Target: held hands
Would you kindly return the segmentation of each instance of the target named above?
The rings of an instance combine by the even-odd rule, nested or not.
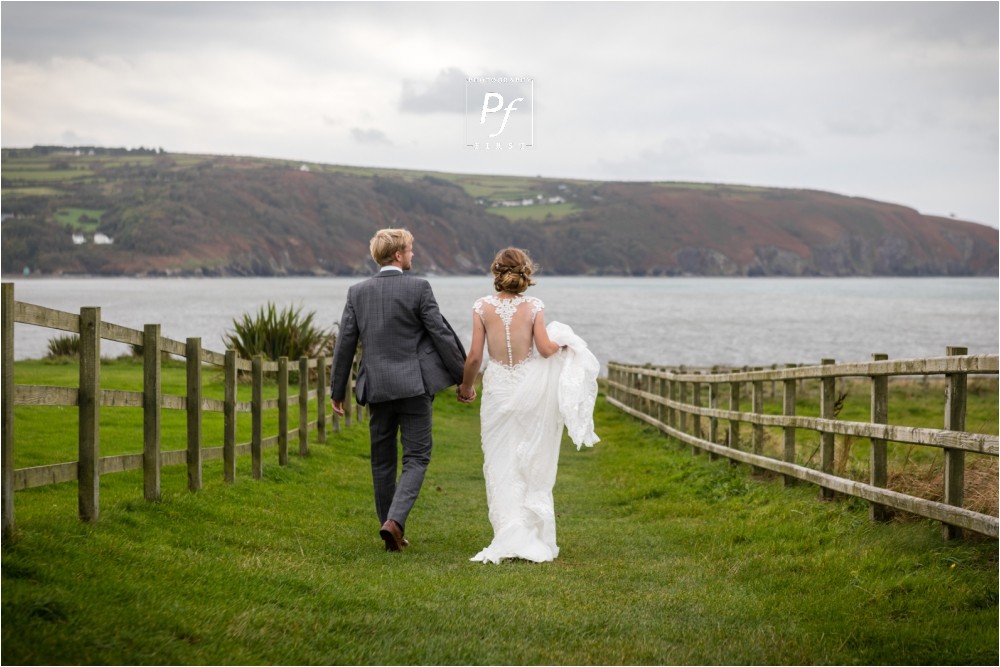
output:
[[[457,400],[462,403],[470,404],[474,402],[477,396],[474,386],[462,384],[460,384],[457,389]]]

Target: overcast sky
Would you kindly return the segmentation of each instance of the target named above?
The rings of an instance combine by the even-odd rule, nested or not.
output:
[[[264,156],[337,164],[605,180],[690,181],[818,189],[907,205],[920,211],[998,226],[1000,193],[998,122],[998,4],[994,2],[673,3],[523,2],[91,3],[3,2],[0,11],[2,30],[2,146],[50,144],[163,147],[166,151]],[[466,145],[505,112],[481,113],[489,86],[473,77],[523,78],[504,139],[531,130],[531,146],[497,151]]]

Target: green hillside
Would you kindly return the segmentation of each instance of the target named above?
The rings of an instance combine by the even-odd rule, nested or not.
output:
[[[813,191],[687,183],[624,183],[365,168],[246,157],[174,154],[155,149],[37,147],[2,150],[2,266],[6,274],[191,275],[350,275],[370,272],[367,243],[373,231],[384,226],[405,226],[416,234],[421,271],[446,274],[482,273],[496,250],[509,244],[529,248],[545,271],[561,274],[638,275],[996,275],[998,267],[998,231],[988,226],[923,215],[901,206]]]

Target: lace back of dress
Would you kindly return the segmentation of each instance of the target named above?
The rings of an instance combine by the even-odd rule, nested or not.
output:
[[[486,328],[486,339],[491,360],[508,368],[513,368],[533,357],[533,342],[532,329],[536,313],[542,308],[540,301],[531,297],[499,298],[494,296],[484,298],[477,302],[476,311],[480,316]]]

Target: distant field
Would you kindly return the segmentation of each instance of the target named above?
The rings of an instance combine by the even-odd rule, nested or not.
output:
[[[502,216],[512,221],[521,220],[542,221],[550,217],[554,219],[563,218],[581,209],[577,205],[568,202],[560,204],[543,204],[515,207],[492,207],[487,209],[492,213]]]
[[[4,179],[17,182],[36,182],[67,181],[92,177],[94,173],[89,170],[84,168],[62,169],[25,169],[20,167],[15,170],[4,168],[2,172]]]
[[[104,211],[102,210],[66,207],[59,209],[55,212],[55,221],[77,230],[87,231],[92,232],[96,230]],[[89,220],[80,220],[85,217],[89,218]]]
[[[50,187],[7,187],[2,190],[5,196],[13,197],[52,196],[59,194],[59,191]]]

